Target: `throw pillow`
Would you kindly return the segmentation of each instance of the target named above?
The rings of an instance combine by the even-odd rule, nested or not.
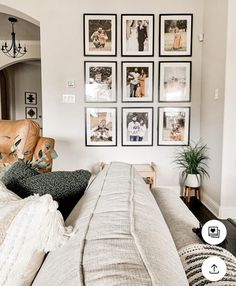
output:
[[[181,261],[183,265],[190,286],[191,285],[235,285],[236,283],[235,268],[236,270],[236,258],[228,251],[221,247],[205,244],[192,244],[182,248],[178,251],[180,256]],[[227,269],[225,276],[218,282],[211,282],[203,276],[201,268],[204,260],[211,256],[216,256],[221,258],[225,262]]]
[[[59,209],[62,213],[65,219],[66,218],[80,198],[82,197],[87,186],[91,175],[90,171],[84,170],[79,170],[75,171],[59,171],[48,173],[39,174],[35,176],[30,177],[22,181],[18,180],[17,184],[14,185],[15,189],[10,189],[15,192],[22,197],[26,197],[36,193],[40,195],[49,194],[53,197],[53,199],[59,201]]]
[[[5,172],[1,179],[2,181],[6,186],[8,188],[13,191],[15,191],[17,184],[18,181],[23,181],[28,178],[40,174],[35,170],[33,169],[29,166],[22,160],[18,160]]]
[[[41,265],[46,252],[53,250],[63,245],[72,234],[72,227],[65,227],[62,216],[57,209],[58,204],[54,201],[50,195],[39,196],[37,195],[26,198],[27,199],[10,200],[11,195],[0,201],[0,281],[0,285],[12,285],[27,286],[31,284],[38,270]],[[8,192],[5,188],[4,192]]]

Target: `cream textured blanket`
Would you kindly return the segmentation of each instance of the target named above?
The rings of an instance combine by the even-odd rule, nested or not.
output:
[[[39,196],[37,195],[28,197],[25,199],[19,199],[10,192],[9,193],[1,182],[0,187],[0,285],[11,286],[26,285],[30,285],[35,274],[42,262],[44,256],[46,252],[54,250],[63,244],[72,233],[72,227],[65,227],[62,215],[57,210],[58,204],[54,201],[50,195]]]

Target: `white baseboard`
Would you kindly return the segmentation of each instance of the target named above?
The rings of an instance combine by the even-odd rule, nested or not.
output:
[[[217,203],[205,193],[203,191],[201,194],[201,201],[214,215],[218,218],[219,218],[219,214],[220,208],[219,204]]]
[[[232,218],[235,219],[236,217],[236,207],[220,207],[219,212],[219,217],[222,219]]]

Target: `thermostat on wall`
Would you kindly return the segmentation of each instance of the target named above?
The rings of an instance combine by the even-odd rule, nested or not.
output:
[[[67,87],[70,88],[75,88],[75,80],[67,80]]]

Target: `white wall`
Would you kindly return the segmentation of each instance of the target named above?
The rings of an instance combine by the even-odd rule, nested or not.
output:
[[[221,192],[220,209],[220,217],[226,218],[229,217],[236,218],[236,192],[235,188],[236,184],[236,149],[235,118],[236,96],[235,97],[236,85],[236,39],[235,35],[236,19],[235,15],[236,7],[236,0],[228,0],[228,19],[227,26],[228,24],[227,36],[226,63],[225,86],[225,96],[224,119],[223,145],[223,149],[222,176]]]
[[[111,1],[100,0],[99,5],[95,5],[95,1],[90,0],[82,2],[77,0],[65,1],[44,1],[35,0],[26,2],[22,0],[0,0],[0,4],[5,4],[31,16],[40,22],[41,38],[42,83],[44,135],[51,136],[56,139],[56,146],[59,156],[54,165],[54,170],[63,169],[91,168],[96,162],[116,160],[132,162],[146,162],[155,161],[158,165],[158,185],[178,186],[178,172],[174,167],[172,163],[175,147],[157,147],[157,122],[156,113],[158,105],[157,101],[158,57],[158,29],[160,13],[193,13],[194,30],[193,37],[193,58],[161,58],[161,60],[193,60],[192,97],[191,139],[198,140],[200,133],[200,116],[201,72],[201,45],[198,41],[197,35],[202,32],[203,8],[203,1],[188,0],[152,0],[148,2],[143,2],[119,0],[119,5]],[[109,106],[118,106],[118,147],[97,148],[85,147],[84,132],[84,90],[83,86],[84,78],[83,64],[84,60],[114,60],[118,62],[118,97],[120,102],[121,91],[120,86],[121,79],[120,60],[155,60],[155,101],[153,105],[155,110],[154,127],[154,147],[121,147],[120,116],[120,109],[121,103],[115,104],[109,104]],[[155,58],[120,58],[120,17],[121,13],[155,13]],[[83,57],[83,30],[82,19],[83,13],[116,13],[118,17],[118,56],[109,58]],[[74,93],[76,97],[76,104],[62,104],[62,93]],[[76,79],[76,88],[71,90],[65,87],[68,79]]]
[[[9,95],[14,103],[11,107],[12,107],[11,114],[11,118],[16,120],[25,118],[25,107],[36,107],[38,111],[38,116],[43,114],[42,113],[41,78],[41,65],[39,61],[28,61],[30,62],[19,63],[6,68],[7,80],[11,82],[10,86],[14,88],[9,89]],[[25,104],[25,92],[37,92],[37,105],[33,105]],[[38,117],[35,121],[42,125],[42,119]]]
[[[226,48],[227,12],[227,1],[217,0],[205,0],[204,15],[204,38],[202,56],[202,86],[201,109],[201,136],[209,147],[209,157],[210,155],[209,167],[210,179],[204,180],[202,196],[205,204],[217,215],[219,211],[221,187],[222,146],[223,132],[224,103],[225,71]],[[215,100],[215,91],[217,88],[219,92],[219,98]],[[216,19],[220,19],[219,24]]]

